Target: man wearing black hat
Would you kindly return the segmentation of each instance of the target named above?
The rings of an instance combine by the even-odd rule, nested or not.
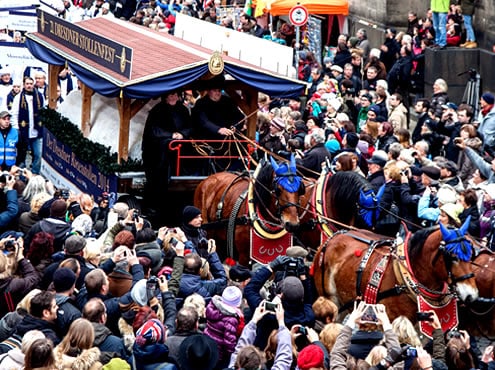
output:
[[[57,318],[56,323],[59,335],[62,337],[66,335],[72,322],[81,317],[81,313],[72,297],[75,290],[76,274],[68,268],[64,267],[62,268],[58,268],[53,275],[53,285],[56,293],[55,296],[56,302],[59,308],[57,314]]]
[[[452,161],[447,160],[443,161],[439,161],[438,164],[440,168],[440,179],[439,181],[440,185],[449,185],[453,187],[458,193],[463,192],[464,188],[463,184],[459,176],[457,176],[458,168],[457,164]]]
[[[208,255],[207,247],[208,248],[207,242],[208,244],[207,234],[205,230],[201,228],[202,222],[203,222],[201,209],[190,205],[184,208],[182,216],[182,224],[181,228],[185,235],[188,241],[192,243],[195,248],[195,250],[201,257],[206,258]]]
[[[147,118],[143,134],[142,149],[143,164],[145,169],[146,179],[146,199],[152,209],[151,204],[157,205],[159,210],[165,206],[165,201],[166,189],[168,188],[169,174],[173,171],[175,162],[173,154],[169,149],[169,145],[172,140],[177,140],[188,139],[190,135],[192,126],[191,119],[188,109],[182,104],[177,90],[173,90],[163,94],[160,102],[151,109]]]
[[[367,179],[370,183],[376,194],[379,189],[385,182],[385,178],[384,174],[383,169],[387,161],[387,153],[380,150],[376,150],[372,155],[371,159],[367,160],[368,166],[368,174]]]

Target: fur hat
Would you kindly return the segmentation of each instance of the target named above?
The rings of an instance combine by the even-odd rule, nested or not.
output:
[[[457,199],[457,193],[455,189],[451,186],[447,184],[443,184],[438,190],[437,194],[438,202],[440,205],[450,203],[456,203]]]
[[[187,336],[180,346],[179,350],[178,361],[181,365],[182,370],[195,370],[199,369],[206,370],[210,370],[214,369],[217,363],[219,354],[218,353],[218,348],[216,342],[208,336],[201,334]]]
[[[191,221],[195,218],[202,213],[200,209],[194,206],[186,206],[183,211],[183,223],[187,225]]]
[[[298,302],[302,302],[304,298],[304,288],[302,282],[298,277],[290,276],[285,278],[282,282],[281,291],[283,295],[283,300],[296,303]]]
[[[151,319],[146,322],[140,327],[136,333],[136,337],[135,342],[138,346],[144,346],[148,344],[164,343],[166,336],[166,332],[164,327],[162,323],[157,319]]]
[[[318,345],[314,344],[311,344],[302,349],[297,358],[297,365],[300,370],[308,370],[312,368],[324,368],[324,353],[322,349]]]
[[[72,255],[77,254],[82,251],[85,247],[87,242],[86,239],[81,236],[77,235],[71,235],[65,240],[64,247],[66,254],[70,254]]]
[[[66,214],[67,209],[67,205],[65,200],[61,199],[57,199],[51,204],[50,209],[50,216],[56,218],[64,218]]]
[[[76,276],[74,272],[68,268],[59,268],[54,272],[53,277],[53,281],[55,292],[59,293],[68,291],[76,282]]]
[[[229,306],[234,307],[240,307],[240,306],[242,302],[242,293],[240,289],[234,286],[229,286],[224,289],[224,290],[222,294],[222,302]]]

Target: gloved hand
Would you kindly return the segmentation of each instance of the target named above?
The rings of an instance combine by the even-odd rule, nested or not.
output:
[[[298,258],[297,276],[298,277],[302,275],[307,275],[307,270],[303,260],[301,259],[303,258]]]
[[[291,259],[287,256],[283,255],[284,256],[279,256],[269,264],[270,267],[273,272],[277,271],[287,264],[290,260]]]

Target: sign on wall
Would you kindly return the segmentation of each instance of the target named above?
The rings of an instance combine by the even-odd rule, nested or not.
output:
[[[114,175],[106,175],[100,172],[96,166],[87,163],[77,158],[70,148],[58,140],[49,130],[45,129],[43,133],[43,148],[41,174],[50,181],[58,188],[68,188],[76,193],[83,192],[92,195],[96,198],[103,192],[117,192],[117,177]]]

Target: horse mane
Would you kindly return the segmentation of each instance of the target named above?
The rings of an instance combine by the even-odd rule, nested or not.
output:
[[[357,214],[357,205],[359,200],[360,190],[370,190],[371,186],[367,180],[361,175],[352,171],[339,171],[330,177],[326,191],[329,203],[329,209],[331,212],[328,217],[334,218],[338,221],[348,225]],[[361,224],[355,222],[357,226]]]
[[[413,233],[412,237],[410,238],[408,248],[408,252],[410,260],[416,259],[421,254],[426,240],[434,231],[438,230],[438,226],[434,226],[419,230]]]
[[[266,217],[267,213],[265,212],[266,208],[270,205],[272,196],[273,184],[274,171],[269,161],[265,161],[262,166],[259,172],[255,182],[254,189],[254,201],[256,206],[260,206],[259,211]]]

